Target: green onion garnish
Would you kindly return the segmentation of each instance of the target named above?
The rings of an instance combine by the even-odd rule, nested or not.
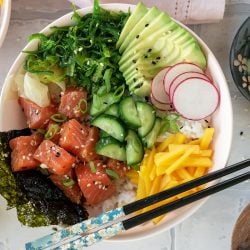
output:
[[[123,95],[125,90],[125,86],[123,85],[119,86],[115,91],[114,94],[114,98],[119,100],[122,96]]]
[[[53,138],[56,133],[57,133],[59,129],[59,125],[55,124],[52,124],[49,128],[45,134],[45,139],[49,139],[48,140]]]
[[[45,129],[37,129],[36,132],[43,135],[47,132],[46,131]]]
[[[49,118],[52,120],[56,122],[61,123],[65,122],[67,120],[67,116],[63,114],[57,113],[59,114],[54,114]]]
[[[97,171],[93,161],[90,161],[89,164],[90,168],[92,173],[96,173],[96,171]]]
[[[67,180],[66,178],[63,182],[63,185],[67,187],[72,187],[75,183],[75,181],[73,179],[69,178]]]
[[[114,171],[109,169],[106,169],[106,172],[111,178],[115,179],[119,179],[119,175]]]
[[[87,101],[83,98],[81,98],[78,104],[78,105],[80,112],[82,112],[84,115],[87,111]],[[82,107],[84,103],[84,108],[82,108]]]

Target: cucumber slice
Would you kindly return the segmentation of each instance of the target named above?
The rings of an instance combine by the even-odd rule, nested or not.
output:
[[[129,166],[137,164],[141,162],[143,158],[144,154],[144,150],[143,145],[140,139],[136,133],[132,130],[129,130],[126,139],[127,143],[126,148],[126,153],[127,163]]]
[[[126,161],[126,154],[125,147],[119,142],[111,137],[107,137],[105,138],[101,138],[101,140],[99,140],[95,147],[95,150],[97,154],[101,155],[114,159],[121,161]]]
[[[161,120],[160,118],[156,118],[153,128],[149,134],[145,137],[142,139],[145,146],[147,148],[151,149],[153,146],[157,138],[157,137],[159,134],[161,127]]]
[[[150,132],[154,125],[156,117],[155,112],[155,111],[151,105],[147,103],[143,102],[136,102],[136,107],[138,112],[139,118],[141,122],[141,126],[138,130],[139,135],[142,137],[144,137]]]
[[[136,107],[135,103],[132,97],[127,97],[121,101],[119,105],[119,109],[120,115],[123,120],[126,124],[132,128],[137,128],[141,126],[141,124]]]
[[[114,104],[110,106],[105,113],[106,114],[114,116],[118,118],[119,118],[119,105],[118,104]]]
[[[103,138],[110,137],[110,135],[104,131],[102,130],[100,130],[100,138]]]
[[[90,115],[92,116],[96,116],[100,114],[105,112],[111,105],[119,101],[119,100],[114,98],[114,94],[113,93],[109,93],[101,96],[99,96],[95,94],[94,93],[93,98],[90,109]]]
[[[107,133],[111,136],[119,141],[123,142],[125,138],[125,130],[120,121],[113,116],[109,115],[100,115],[92,121],[92,125],[99,128]]]

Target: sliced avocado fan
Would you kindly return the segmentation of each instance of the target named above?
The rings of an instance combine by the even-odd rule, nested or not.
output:
[[[122,55],[119,64],[120,71],[122,72],[130,91],[135,94],[141,96],[147,96],[150,94],[151,82],[155,75],[163,68],[182,62],[188,62],[193,63],[203,69],[206,67],[206,58],[196,38],[188,31],[175,22],[171,17],[164,12],[162,12],[155,7],[148,9],[141,3],[139,3],[129,18],[122,31],[117,43],[117,47]]]

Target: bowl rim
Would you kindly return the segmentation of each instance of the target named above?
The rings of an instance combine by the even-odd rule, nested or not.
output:
[[[137,232],[136,235],[130,235],[122,234],[106,241],[109,242],[120,242],[137,240],[154,236],[172,228],[186,219],[193,214],[207,201],[209,197],[206,198],[191,204],[187,206],[187,210],[183,214],[179,214],[170,225],[163,225],[167,223],[161,223],[156,227],[151,228],[144,232]],[[226,157],[224,159],[224,168],[228,161],[232,143],[233,119],[232,105],[229,90],[226,84],[226,80],[222,70],[217,60],[212,52],[203,40],[185,25],[174,19],[176,22],[188,31],[198,40],[199,44],[209,52],[209,56],[214,60],[215,66],[219,71],[224,83],[224,95],[228,101],[228,114],[229,118],[228,131],[229,131],[227,148],[224,149]],[[0,100],[0,115],[2,112],[3,102],[4,98],[3,93],[7,91],[9,80],[12,76],[12,72],[16,72],[17,65],[21,62],[24,56],[21,51],[16,58],[9,71],[5,79],[1,93]],[[136,5],[126,4],[101,4],[101,6],[109,10],[128,11],[128,9],[133,9]],[[73,12],[70,12],[66,14],[47,25],[45,28],[40,31],[40,33],[48,34],[49,28],[56,25],[65,19],[68,21],[71,16]],[[80,9],[76,11],[81,15],[88,13],[92,11],[92,6],[91,6]],[[35,43],[35,41],[31,41],[23,48],[25,49]],[[0,122],[0,130],[2,126]],[[70,25],[69,21],[67,25]]]
[[[240,26],[237,30],[237,31],[233,39],[233,41],[231,45],[229,56],[229,61],[230,69],[233,80],[234,83],[237,88],[244,97],[249,101],[250,101],[250,91],[248,95],[244,89],[240,87],[240,85],[237,80],[236,72],[234,64],[235,56],[235,48],[237,44],[239,39],[239,35],[242,30],[249,21],[250,24],[250,16],[245,19],[245,20]]]
[[[2,8],[0,8],[1,16],[2,21],[0,25],[0,47],[1,47],[4,41],[7,34],[9,24],[11,13],[11,0],[4,0],[3,3]]]

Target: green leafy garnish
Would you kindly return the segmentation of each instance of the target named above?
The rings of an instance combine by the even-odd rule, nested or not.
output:
[[[119,179],[119,175],[114,171],[109,169],[106,169],[107,176],[108,174],[111,178],[115,179]]]
[[[95,0],[93,12],[82,17],[78,14],[74,6],[72,19],[74,22],[74,26],[64,27],[55,27],[51,28],[52,33],[48,36],[41,34],[33,34],[28,40],[39,39],[38,49],[35,51],[24,51],[27,55],[24,67],[26,71],[37,74],[42,82],[47,83],[64,81],[69,84],[84,87],[90,95],[97,92],[101,86],[105,86],[107,92],[114,91],[122,84],[126,83],[119,69],[119,61],[121,56],[116,48],[116,43],[119,37],[121,31],[129,15],[128,13],[118,12],[112,12],[102,9],[99,5],[99,1]]]
[[[90,161],[89,164],[90,168],[92,173],[96,173],[96,171],[97,171],[93,161]]]
[[[168,113],[167,115],[162,118],[161,126],[160,135],[164,134],[166,132],[175,133],[179,132],[178,120],[180,116],[179,114],[175,113]]]

